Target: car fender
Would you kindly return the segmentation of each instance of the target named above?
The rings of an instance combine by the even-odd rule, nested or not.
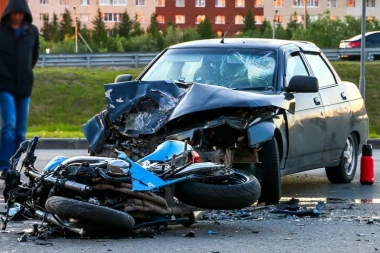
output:
[[[267,119],[265,120],[257,123],[248,127],[248,134],[249,144],[252,148],[253,147],[262,143],[269,140],[274,137],[275,133],[276,126],[273,120],[274,119]]]

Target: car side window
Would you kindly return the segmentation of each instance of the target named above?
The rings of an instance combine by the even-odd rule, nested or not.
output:
[[[285,77],[286,81],[286,85],[287,85],[292,77],[296,75],[301,75],[308,76],[309,74],[305,65],[299,53],[294,53],[290,55],[289,55],[287,60],[286,69],[286,75]]]
[[[335,84],[337,83],[335,77],[326,63],[319,54],[313,53],[305,53],[306,58],[310,65],[315,77],[317,78],[319,83],[319,87],[329,86],[330,85]]]

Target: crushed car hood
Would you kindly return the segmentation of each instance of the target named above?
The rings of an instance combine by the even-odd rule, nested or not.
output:
[[[156,132],[165,124],[172,120],[188,114],[216,109],[231,108],[242,108],[263,107],[272,106],[284,109],[294,114],[295,103],[294,98],[291,94],[273,94],[234,90],[218,86],[195,83],[189,85],[185,85],[179,82],[169,81],[131,81],[129,82],[109,84],[105,85],[105,94],[108,106],[107,110],[111,121],[119,120],[121,115],[125,116],[124,134],[128,135],[151,134]]]

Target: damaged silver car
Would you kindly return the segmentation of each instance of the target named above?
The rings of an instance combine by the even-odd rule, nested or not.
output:
[[[291,41],[256,39],[214,39],[183,43],[167,48],[154,59],[134,81],[132,75],[124,75],[117,77],[115,83],[105,85],[105,94],[107,102],[107,109],[96,115],[82,127],[90,146],[90,153],[99,156],[110,156],[115,148],[122,150],[135,160],[145,156],[166,140],[187,140],[200,155],[201,160],[222,163],[229,167],[249,171],[260,180],[262,191],[259,202],[278,202],[281,196],[281,176],[317,168],[325,167],[328,179],[334,183],[347,183],[352,181],[356,172],[357,158],[368,135],[368,118],[363,100],[355,84],[341,81],[331,65],[318,47],[311,43]]]

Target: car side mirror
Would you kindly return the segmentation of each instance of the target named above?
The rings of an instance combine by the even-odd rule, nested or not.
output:
[[[123,75],[118,75],[115,79],[115,83],[123,82],[132,81],[133,77],[133,75],[129,74],[121,74]]]
[[[292,92],[309,93],[318,92],[319,88],[318,78],[311,76],[306,76],[296,75],[291,78],[289,82],[288,86],[286,89],[287,92]]]

